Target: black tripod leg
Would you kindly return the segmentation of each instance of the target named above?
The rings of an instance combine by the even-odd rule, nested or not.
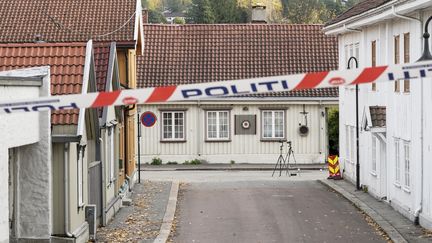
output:
[[[274,175],[274,174],[277,169],[279,163],[281,159],[281,154],[278,159],[272,174],[272,178]]]

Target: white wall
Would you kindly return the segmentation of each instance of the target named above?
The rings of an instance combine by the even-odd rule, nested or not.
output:
[[[426,159],[431,156],[432,134],[428,125],[432,120],[432,116],[428,110],[428,106],[432,100],[432,87],[429,81],[412,80],[410,93],[394,93],[394,82],[377,84],[377,91],[371,91],[371,85],[360,85],[359,106],[360,123],[363,117],[363,110],[371,106],[387,106],[387,119],[386,130],[384,134],[383,147],[379,149],[384,153],[382,159],[378,163],[376,172],[372,172],[372,137],[376,134],[369,131],[361,131],[360,138],[360,152],[361,184],[368,186],[369,192],[379,198],[386,197],[387,201],[397,210],[413,221],[417,215],[419,209],[423,207],[420,220],[424,226],[432,228],[432,220],[431,198],[432,180],[426,173],[422,178],[422,172],[432,169]],[[371,66],[371,41],[377,40],[377,65],[394,64],[394,35],[400,35],[400,63],[403,63],[403,33],[410,33],[410,63],[414,62],[421,56],[422,38],[421,24],[417,21],[412,21],[404,19],[395,18],[362,28],[362,32],[348,32],[339,37],[340,68],[344,70],[346,61],[344,46],[354,42],[360,43],[360,50],[359,55],[360,67]],[[345,178],[355,181],[355,160],[350,159],[351,150],[356,148],[349,143],[355,142],[355,133],[352,139],[347,132],[347,126],[355,127],[355,94],[353,89],[340,88],[340,154]],[[409,188],[404,186],[404,156],[403,145],[404,141],[410,145],[410,171],[409,175],[411,182]],[[395,180],[396,173],[395,162],[395,139],[400,139],[401,143],[400,150],[400,161],[401,181],[400,186]],[[431,11],[423,13],[423,19],[429,17],[432,13]],[[424,96],[424,111],[422,111],[422,91]],[[422,115],[425,119],[422,134]],[[412,16],[419,18],[418,13],[413,13]],[[424,143],[422,147],[422,136],[424,136]],[[401,88],[403,91],[403,81],[401,81]],[[424,166],[422,171],[422,162]]]
[[[0,115],[0,149],[1,147],[0,156],[0,187],[2,192],[8,192],[8,148],[16,148],[17,154],[15,177],[17,178],[17,183],[15,186],[15,194],[18,199],[15,205],[15,222],[16,228],[15,237],[22,239],[33,239],[46,240],[50,238],[51,234],[51,199],[50,195],[51,185],[51,180],[50,176],[51,172],[50,127],[50,112],[39,112],[41,113]],[[36,68],[24,70],[4,72],[0,74],[6,76],[15,76],[30,77],[40,75],[44,76],[42,87],[34,86],[12,86],[0,86],[0,101],[8,101],[16,99],[46,96],[50,95],[49,86],[49,68]],[[9,242],[9,214],[8,193],[4,193],[0,199],[0,242]]]
[[[141,141],[141,163],[151,162],[151,158],[158,157],[165,163],[169,161],[182,163],[186,160],[202,159],[212,163],[229,163],[233,160],[237,163],[275,163],[279,154],[279,142],[261,142],[261,115],[260,108],[268,107],[277,108],[286,108],[286,127],[287,139],[292,141],[295,154],[298,163],[324,163],[327,151],[326,122],[321,112],[325,112],[325,105],[320,106],[318,102],[307,103],[306,110],[308,119],[309,133],[305,138],[298,134],[299,123],[304,124],[304,116],[299,113],[303,111],[302,104],[291,104],[287,102],[262,103],[233,105],[228,103],[222,104],[201,104],[201,109],[196,105],[152,105],[140,106],[141,114],[146,111],[151,111],[157,116],[158,120],[152,129],[141,125],[142,136]],[[168,143],[160,142],[161,132],[160,126],[161,108],[186,108],[186,142],[180,143]],[[231,142],[205,142],[205,113],[204,109],[212,107],[230,108],[230,132]],[[257,121],[257,130],[256,135],[234,135],[234,116],[239,114],[250,115],[255,113]],[[247,106],[248,110],[244,112],[243,108]]]

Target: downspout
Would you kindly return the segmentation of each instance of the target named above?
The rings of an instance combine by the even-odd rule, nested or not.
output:
[[[420,181],[421,181],[420,186],[420,193],[421,199],[417,208],[414,213],[414,223],[417,224],[419,223],[419,216],[422,211],[423,201],[423,171],[424,151],[423,144],[424,146],[423,129],[424,121],[423,110],[424,106],[423,95],[423,80],[421,80],[421,119],[420,134],[421,152],[420,157],[421,155],[421,167],[420,172],[421,170]],[[411,21],[418,21],[420,25],[420,33],[421,33],[423,25],[421,19],[418,19],[410,16],[406,16],[396,13],[395,7],[396,6],[392,5],[392,13],[395,17]]]
[[[65,210],[64,208],[65,226],[65,233],[67,237],[71,237],[75,236],[69,231],[69,219],[70,217],[69,212],[70,214],[69,205],[69,155],[69,151],[68,153],[69,147],[69,143],[65,143],[64,146],[64,200]]]
[[[106,182],[105,163],[104,163],[105,161],[101,161],[101,167],[102,175],[101,173],[102,183],[101,187],[102,193],[102,214],[101,212],[102,218],[102,225],[105,226],[107,225],[105,211],[106,213],[106,192],[105,188]],[[102,144],[103,140],[100,136],[99,139],[99,143]],[[106,159],[105,155],[104,157],[104,160]],[[104,150],[104,154],[106,154],[105,152]]]
[[[125,173],[125,177],[129,182],[129,189],[128,187],[129,192],[132,191],[130,186],[132,178],[128,176],[127,171],[128,173],[128,165],[129,161],[128,150],[128,116],[129,118],[128,112],[131,110],[135,109],[135,105],[131,106],[133,107],[124,107],[124,120],[125,124],[124,125],[124,157]]]
[[[201,122],[200,116],[201,111],[200,109],[201,105],[200,100],[197,100],[197,109],[198,107],[197,113],[198,111],[197,120],[197,154],[200,158],[201,154],[201,144],[200,140],[201,136],[201,128],[200,130]]]

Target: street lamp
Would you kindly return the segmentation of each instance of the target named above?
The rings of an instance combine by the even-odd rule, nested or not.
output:
[[[430,52],[429,43],[429,39],[430,35],[428,31],[428,27],[431,20],[432,20],[432,16],[428,18],[425,25],[425,30],[423,35],[424,41],[424,46],[423,53],[419,60],[417,60],[417,62],[421,61],[432,60],[432,56]]]
[[[361,189],[360,184],[360,176],[359,149],[359,108],[358,95],[359,89],[357,83],[356,85],[356,186],[357,190],[360,190]],[[358,61],[356,57],[353,56],[348,59],[347,68],[348,69],[352,68],[350,66],[351,61],[354,60],[355,62],[355,67],[358,68],[359,66]]]

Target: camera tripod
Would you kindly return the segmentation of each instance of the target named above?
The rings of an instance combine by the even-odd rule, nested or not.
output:
[[[278,170],[279,168],[279,176],[281,176],[283,170],[286,170],[286,175],[287,173],[290,177],[292,175],[290,174],[289,173],[289,167],[291,156],[294,163],[295,165],[296,163],[296,161],[293,149],[292,150],[292,145],[291,141],[288,141],[287,143],[287,147],[288,149],[286,154],[284,158],[283,153],[284,141],[279,141],[280,145],[280,154],[277,160],[277,162],[273,171],[272,176],[273,177],[277,169]]]

